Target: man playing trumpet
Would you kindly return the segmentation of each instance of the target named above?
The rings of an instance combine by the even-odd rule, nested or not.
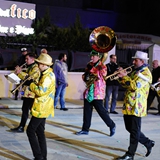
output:
[[[28,53],[27,48],[21,48],[21,55],[18,59],[17,62],[17,66],[21,66],[21,68],[25,67],[25,55]],[[19,94],[18,90],[16,90],[15,95],[15,100],[18,100],[18,94]]]
[[[123,112],[124,116],[123,115],[126,130],[130,133],[130,144],[128,150],[125,154],[124,156],[117,158],[117,160],[133,160],[136,151],[138,146],[138,142],[139,142],[145,146],[147,150],[146,157],[150,155],[153,146],[154,146],[155,142],[146,137],[141,131],[141,117],[143,117],[147,115],[147,99],[150,86],[150,85],[152,81],[152,77],[151,73],[148,68],[146,62],[149,58],[147,57],[147,53],[139,51],[138,50],[133,58],[133,63],[135,70],[133,71],[132,72],[130,76],[127,75],[127,71],[125,70],[119,70],[119,75],[118,73],[119,80],[118,80],[123,87],[127,89],[126,90],[122,112]]]
[[[28,115],[29,111],[31,108],[33,104],[34,100],[35,94],[29,90],[29,86],[32,81],[38,82],[40,75],[40,71],[37,64],[35,62],[35,58],[36,58],[35,54],[31,53],[27,53],[25,57],[25,61],[27,64],[27,68],[26,72],[22,71],[22,68],[18,66],[16,66],[15,70],[15,74],[17,74],[20,79],[24,80],[29,76],[31,76],[31,79],[26,81],[23,85],[22,91],[21,93],[23,98],[22,111],[21,121],[18,127],[11,129],[11,131],[16,132],[24,132],[24,128],[27,120],[28,119]]]

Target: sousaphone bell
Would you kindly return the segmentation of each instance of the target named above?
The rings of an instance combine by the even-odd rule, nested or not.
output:
[[[89,42],[93,50],[94,50],[102,54],[102,58],[101,59],[102,63],[104,63],[108,56],[108,51],[109,51],[115,46],[117,39],[117,38],[114,31],[110,28],[106,26],[100,26],[96,28],[91,32],[91,33],[89,37]],[[88,75],[88,81],[84,82],[86,83],[86,87],[88,88],[93,84],[95,80],[97,80],[98,77],[94,75]]]
[[[102,62],[103,62],[107,59],[108,53],[115,45],[117,40],[117,38],[114,31],[110,28],[106,26],[100,26],[96,28],[91,32],[91,33],[89,37],[89,42],[93,50],[94,50],[100,53],[103,53]]]
[[[110,51],[114,46],[116,42],[117,38],[114,31],[110,28],[106,26],[100,26],[96,28],[91,32],[89,39],[89,43],[90,43],[92,48],[96,51],[102,53],[104,53]]]

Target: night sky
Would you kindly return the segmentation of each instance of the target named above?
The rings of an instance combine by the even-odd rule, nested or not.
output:
[[[146,34],[150,34],[158,36],[160,36],[160,1],[158,0],[151,0],[153,1],[145,0],[94,0],[46,0],[48,1],[40,0],[15,0],[17,1],[30,3],[34,3],[37,5],[42,5],[43,7],[47,6],[62,7],[73,9],[79,9],[83,10],[92,9],[96,10],[96,12],[109,11],[111,16],[111,17],[116,14],[116,19],[111,20],[114,24],[113,29],[117,32],[137,33]]]

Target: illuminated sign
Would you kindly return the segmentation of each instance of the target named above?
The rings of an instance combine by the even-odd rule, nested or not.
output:
[[[32,21],[36,18],[35,4],[23,3],[19,2],[7,1],[0,0],[1,5],[0,8],[0,36],[11,35],[17,35],[22,34],[26,35],[33,34],[35,29],[31,28]]]

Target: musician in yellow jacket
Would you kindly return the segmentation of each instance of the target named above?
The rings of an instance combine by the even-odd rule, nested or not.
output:
[[[150,155],[153,145],[154,147],[155,142],[146,137],[141,131],[141,117],[143,117],[147,115],[147,99],[151,82],[152,82],[152,76],[146,63],[148,59],[147,57],[147,53],[139,51],[138,50],[133,58],[134,71],[130,74],[132,75],[128,76],[126,71],[124,70],[120,70],[118,75],[120,84],[125,88],[126,88],[125,98],[124,99],[124,103],[122,111],[124,115],[124,121],[126,130],[130,133],[130,144],[128,150],[124,156],[117,158],[117,160],[133,160],[134,158],[135,153],[139,142],[145,146],[147,150],[146,157]]]
[[[27,80],[23,85],[21,93],[23,101],[22,108],[22,112],[21,121],[18,127],[14,128],[11,129],[12,132],[16,132],[19,133],[24,132],[24,128],[26,124],[28,118],[29,110],[30,110],[32,106],[34,101],[35,93],[34,93],[29,90],[30,80]],[[38,82],[40,75],[40,71],[38,67],[38,64],[36,63],[35,62],[36,55],[35,54],[30,52],[25,55],[25,60],[27,65],[27,69],[26,71],[22,71],[22,68],[18,66],[16,66],[15,72],[22,81],[26,79],[28,76],[33,78],[34,80],[34,81]]]
[[[27,129],[27,134],[32,150],[33,154],[35,158],[34,160],[47,160],[47,151],[46,140],[44,132],[45,128],[45,122],[47,117],[50,116],[54,116],[54,108],[53,103],[54,105],[55,87],[55,76],[50,67],[53,63],[52,62],[52,58],[47,54],[41,53],[39,57],[34,61],[38,62],[38,65],[41,72],[41,76],[38,83],[34,83],[34,82],[30,84],[30,89],[34,94],[35,92],[35,97],[33,105],[31,109],[31,114],[32,116]]]

